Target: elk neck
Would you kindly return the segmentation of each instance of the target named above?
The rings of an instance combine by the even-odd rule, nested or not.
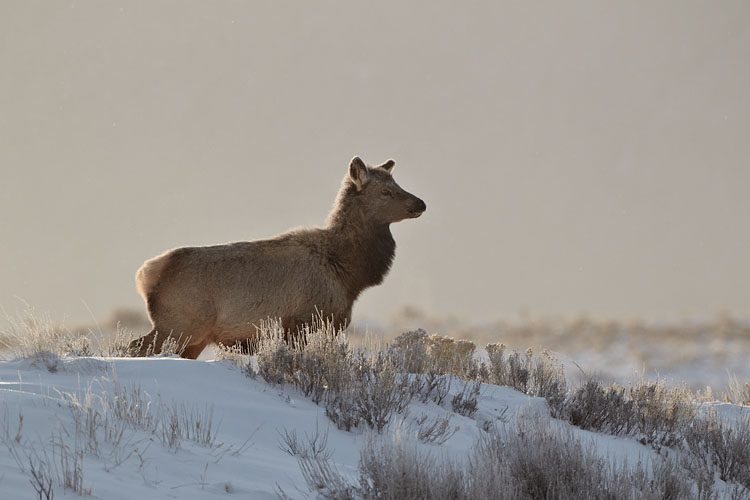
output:
[[[391,233],[389,224],[377,224],[369,220],[356,210],[349,211],[346,215],[333,218],[328,228],[331,239],[329,249],[329,263],[345,286],[349,293],[350,298],[354,300],[366,288],[380,284],[391,267],[395,253],[395,242]]]

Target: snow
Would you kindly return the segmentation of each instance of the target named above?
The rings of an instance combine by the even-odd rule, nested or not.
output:
[[[13,500],[36,497],[29,480],[28,463],[23,452],[49,453],[52,436],[63,436],[72,447],[73,414],[67,407],[72,396],[83,402],[87,394],[102,396],[113,393],[115,387],[139,389],[153,401],[190,408],[205,415],[212,411],[217,437],[212,447],[185,440],[176,448],[167,447],[152,432],[128,427],[118,451],[104,448],[101,454],[85,453],[83,461],[83,484],[94,499],[199,499],[232,497],[262,499],[278,498],[279,487],[291,498],[303,498],[308,491],[296,458],[283,449],[281,433],[294,431],[301,437],[327,434],[331,460],[342,475],[356,479],[360,448],[370,439],[414,439],[415,419],[426,416],[431,419],[450,416],[450,406],[413,402],[405,418],[391,422],[381,436],[367,430],[341,431],[328,419],[322,406],[317,406],[292,387],[269,385],[259,378],[249,378],[231,361],[186,360],[175,357],[146,358],[63,358],[52,373],[44,362],[25,360],[0,361],[0,436],[5,435],[5,442],[15,442],[20,414],[23,418],[15,457],[0,439],[0,497]],[[454,459],[467,456],[477,437],[490,425],[512,425],[515,418],[525,418],[534,413],[549,414],[544,400],[525,395],[507,387],[482,385],[477,412],[471,419],[454,413],[449,423],[456,433],[443,444],[417,444],[436,456],[449,456]],[[648,461],[656,452],[631,438],[619,438],[581,430],[559,420],[550,420],[550,425],[568,427],[574,435],[594,443],[599,453],[630,464]],[[747,408],[716,404],[719,414],[734,418]],[[74,493],[55,484],[55,497],[76,497]],[[462,387],[459,382],[452,384],[452,394]],[[17,460],[19,456],[26,472],[22,471]]]

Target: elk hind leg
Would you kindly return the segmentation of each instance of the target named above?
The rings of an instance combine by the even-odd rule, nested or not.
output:
[[[173,330],[153,328],[148,334],[133,341],[129,345],[130,352],[137,356],[146,356],[164,353],[165,348],[180,355],[188,346],[191,339],[190,335],[186,335],[185,333],[175,334]],[[168,347],[164,345],[167,343]]]
[[[142,357],[155,352],[157,340],[160,336],[158,331],[156,329],[152,329],[149,333],[139,338],[134,340],[129,343],[129,350],[132,355]],[[159,344],[159,351],[160,353],[161,344]]]
[[[190,359],[197,359],[198,357],[210,342],[210,339],[206,338],[199,342],[192,342],[187,344],[180,354],[183,358]]]

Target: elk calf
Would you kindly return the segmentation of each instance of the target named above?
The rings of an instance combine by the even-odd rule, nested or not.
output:
[[[184,347],[182,357],[195,359],[209,343],[252,345],[257,340],[260,321],[279,318],[286,332],[293,333],[319,313],[342,328],[349,322],[354,301],[364,289],[381,283],[390,268],[395,252],[395,242],[390,231],[390,224],[409,218],[419,217],[426,209],[425,202],[401,188],[391,176],[395,162],[390,160],[377,167],[368,167],[356,156],[350,164],[325,228],[294,230],[270,239],[205,247],[188,247],[174,249],[145,262],[136,275],[137,288],[146,302],[153,329],[145,336],[131,343],[132,351],[142,356],[149,352],[160,353],[165,338],[177,339]]]

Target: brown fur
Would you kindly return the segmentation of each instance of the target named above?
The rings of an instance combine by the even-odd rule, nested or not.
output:
[[[181,356],[195,359],[209,343],[250,345],[256,341],[260,321],[279,318],[286,332],[294,332],[319,314],[343,327],[349,322],[354,301],[364,289],[381,283],[390,268],[395,253],[395,243],[390,231],[390,224],[408,218],[418,217],[426,208],[423,201],[400,188],[390,176],[395,163],[391,160],[378,167],[368,167],[356,156],[343,182],[326,227],[290,231],[271,239],[204,247],[188,247],[174,249],[145,262],[136,274],[137,288],[146,301],[153,328],[150,333],[130,345],[136,353],[145,355],[150,346],[154,353],[160,353],[163,340],[170,336],[186,346]]]

